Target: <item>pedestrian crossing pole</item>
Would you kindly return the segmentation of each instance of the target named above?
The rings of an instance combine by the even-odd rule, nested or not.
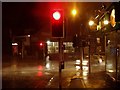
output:
[[[63,89],[62,88],[62,68],[63,56],[63,51],[62,47],[63,41],[62,42],[61,38],[59,38],[59,60],[60,58],[59,63],[59,90]]]

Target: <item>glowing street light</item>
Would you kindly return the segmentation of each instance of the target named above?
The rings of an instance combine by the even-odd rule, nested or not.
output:
[[[13,46],[17,46],[19,44],[17,43],[12,43]]]
[[[94,25],[94,21],[90,20],[89,23],[90,26]]]
[[[107,20],[106,20],[104,21],[104,25],[106,25],[110,22]]]
[[[30,37],[30,35],[27,35],[27,37]]]
[[[46,43],[49,45],[51,42],[48,40]]]
[[[73,9],[72,11],[72,15],[75,16],[77,13],[76,9]]]

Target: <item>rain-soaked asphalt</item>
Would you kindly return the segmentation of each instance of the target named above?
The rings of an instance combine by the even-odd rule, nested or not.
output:
[[[59,88],[59,63],[55,61],[50,61],[45,64],[33,64],[35,65],[27,64],[23,64],[19,65],[16,63],[13,64],[7,67],[3,68],[2,73],[2,88]],[[71,76],[75,73],[74,70],[74,62],[73,65],[68,67],[69,69],[66,68],[66,69],[62,71],[62,84],[65,86],[63,87],[67,87]]]
[[[59,84],[60,86],[61,84],[62,88],[73,88],[77,86],[75,86],[74,85],[74,80],[76,77],[80,77],[79,79],[81,78],[80,75],[81,74],[80,71],[79,61],[67,61],[66,60],[64,69],[62,69],[61,79],[61,83],[59,83],[59,62],[57,61],[48,61],[41,64],[39,63],[19,63],[19,64],[15,62],[10,65],[6,67],[3,67],[2,72],[2,88],[59,88]],[[88,68],[87,63],[89,62],[84,61],[83,64],[84,64],[82,74],[82,79],[77,82],[76,80],[76,85],[79,83],[81,83],[78,88],[84,88],[86,87],[84,82],[82,81],[83,79],[86,80],[88,72]]]

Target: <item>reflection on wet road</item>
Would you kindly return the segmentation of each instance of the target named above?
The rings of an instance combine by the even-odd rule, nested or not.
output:
[[[59,88],[59,62],[57,61],[48,61],[44,63],[46,64],[42,64],[28,65],[30,64],[25,65],[21,64],[21,66],[15,63],[8,67],[4,68],[3,67],[2,76],[2,80],[3,88]],[[62,69],[62,83],[61,83],[63,88],[67,88],[69,86],[71,79],[73,76],[77,77],[81,77],[81,75],[83,79],[87,80],[87,76],[89,72],[88,72],[89,70],[88,65],[88,61],[82,61],[82,71],[80,68],[80,61],[78,60],[74,61],[66,61],[65,64],[65,69]]]

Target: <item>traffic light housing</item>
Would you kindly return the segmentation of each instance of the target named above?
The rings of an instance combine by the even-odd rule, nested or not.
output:
[[[63,10],[61,9],[54,9],[52,12],[52,13],[51,17],[52,15],[51,19],[51,23],[52,33],[52,37],[56,37],[60,38],[64,37],[64,17]]]
[[[80,45],[80,37],[76,34],[73,38],[73,47],[79,47]]]

